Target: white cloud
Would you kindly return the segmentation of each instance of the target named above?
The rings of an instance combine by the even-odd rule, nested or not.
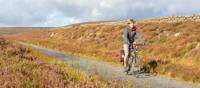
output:
[[[111,6],[109,2],[107,2],[111,0],[103,0],[100,2],[100,6],[104,8],[111,8]]]
[[[98,16],[102,15],[99,10],[95,8],[95,9],[92,10],[92,15],[94,16]]]
[[[80,22],[90,21],[101,20],[109,20],[126,19],[130,18],[141,19],[155,17],[174,15],[190,15],[194,13],[199,13],[200,11],[199,4],[200,6],[200,1],[198,0],[193,1],[189,0],[0,0],[0,26],[55,26],[62,26],[68,24]]]

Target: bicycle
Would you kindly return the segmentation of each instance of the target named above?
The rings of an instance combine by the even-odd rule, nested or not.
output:
[[[129,74],[130,71],[133,70],[132,72],[135,73],[135,72],[139,72],[140,69],[138,68],[140,68],[139,63],[138,49],[137,46],[142,45],[144,44],[139,44],[133,43],[129,45],[129,54],[127,63],[128,71],[125,73]]]
[[[133,43],[129,45],[129,54],[127,62],[128,71],[126,71],[127,73],[128,74],[132,68],[132,67],[136,67],[134,68],[133,69],[133,70],[138,70],[139,72],[140,68],[139,70],[140,66],[139,68],[139,62],[138,51],[137,46],[143,45],[145,44],[139,44]],[[116,57],[117,61],[123,64],[121,65],[124,65],[124,59],[125,53],[124,55],[124,50],[120,50],[120,52],[117,52]],[[137,66],[137,69],[136,68]]]

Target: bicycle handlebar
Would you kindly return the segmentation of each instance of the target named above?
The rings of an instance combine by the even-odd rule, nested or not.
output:
[[[146,44],[134,44],[137,46],[144,46]]]
[[[135,45],[138,46],[143,46],[147,44],[142,44],[132,43],[130,43]]]

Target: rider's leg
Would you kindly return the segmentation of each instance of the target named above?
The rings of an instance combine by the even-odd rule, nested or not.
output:
[[[127,62],[129,54],[129,45],[128,44],[124,44],[124,55],[125,53],[124,60],[124,67],[128,66],[127,65]]]
[[[130,54],[126,53],[125,52],[124,61],[124,67],[128,66],[127,65],[127,63],[128,55]]]

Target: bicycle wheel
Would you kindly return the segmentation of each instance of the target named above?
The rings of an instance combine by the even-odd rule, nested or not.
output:
[[[127,63],[128,61],[127,65],[128,63],[128,69],[127,74],[130,70],[131,71],[132,66],[133,62],[133,59],[134,57],[132,52],[129,57]]]

